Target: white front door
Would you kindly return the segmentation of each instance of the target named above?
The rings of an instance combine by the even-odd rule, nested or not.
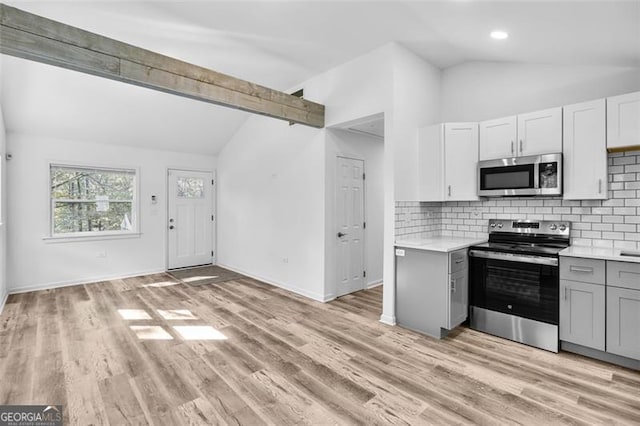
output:
[[[212,172],[200,172],[170,169],[168,175],[168,268],[172,269],[200,265],[211,264],[213,260],[213,178]]]
[[[337,247],[337,276],[338,282],[337,297],[360,290],[365,289],[364,243],[364,161],[341,157],[337,157],[336,196],[336,217],[337,229],[336,233]]]

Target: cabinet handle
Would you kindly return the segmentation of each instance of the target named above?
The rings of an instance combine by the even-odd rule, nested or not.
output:
[[[511,153],[513,156],[514,152],[514,141],[511,141]]]
[[[451,185],[449,185],[448,188],[448,196],[451,196]]]
[[[602,192],[602,179],[599,179],[598,182],[598,193],[601,194]]]
[[[564,300],[568,300],[568,286],[565,286],[564,289]]]
[[[520,154],[524,153],[523,152],[523,141],[522,138],[519,142],[520,148]]]
[[[459,264],[465,261],[463,260],[465,259],[457,259],[455,262],[455,264]]]
[[[451,292],[454,293],[456,292],[455,281],[456,280],[451,280]]]
[[[592,267],[583,267],[571,265],[570,267],[570,271],[574,272],[589,273],[593,273],[594,271]]]

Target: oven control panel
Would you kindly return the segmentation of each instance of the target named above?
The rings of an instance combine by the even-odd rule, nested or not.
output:
[[[542,234],[568,236],[570,232],[570,223],[562,221],[545,221],[510,219],[489,219],[489,233],[498,232],[503,232],[531,234]]]

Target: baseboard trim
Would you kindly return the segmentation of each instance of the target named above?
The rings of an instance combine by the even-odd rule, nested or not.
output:
[[[378,279],[380,280],[373,281],[367,284],[366,289],[371,289],[379,286],[383,284],[383,280],[382,279]]]
[[[586,347],[576,344],[564,341],[560,341],[560,346],[561,350],[596,359],[628,368],[640,371],[640,360],[636,360],[629,358],[591,348]]]
[[[9,294],[10,293],[6,292],[3,298],[2,302],[0,302],[0,315],[1,315],[8,299]]]
[[[382,314],[379,321],[380,322],[387,325],[395,326],[396,324],[396,320],[395,316],[390,315]]]
[[[104,281],[134,277],[144,275],[148,275],[167,272],[164,268],[160,269],[146,270],[127,273],[92,277],[76,280],[55,282],[53,283],[47,283],[32,285],[10,289],[8,294],[16,294],[60,288],[78,285],[91,284]]]
[[[325,296],[318,293],[308,291],[279,281],[264,277],[251,273],[239,268],[221,263],[217,263],[218,266],[260,281],[297,294],[311,299],[318,302],[325,303],[335,298],[334,295]]]

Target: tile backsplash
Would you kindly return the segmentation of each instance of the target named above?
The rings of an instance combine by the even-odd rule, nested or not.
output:
[[[488,220],[492,218],[570,221],[572,226],[571,236],[573,245],[582,245],[631,249],[640,249],[640,150],[623,153],[613,153],[608,155],[609,171],[609,200],[564,200],[560,197],[533,197],[485,198],[479,201],[453,202],[397,202],[395,212],[395,234],[397,239],[426,238],[437,235],[459,236],[487,238]]]

